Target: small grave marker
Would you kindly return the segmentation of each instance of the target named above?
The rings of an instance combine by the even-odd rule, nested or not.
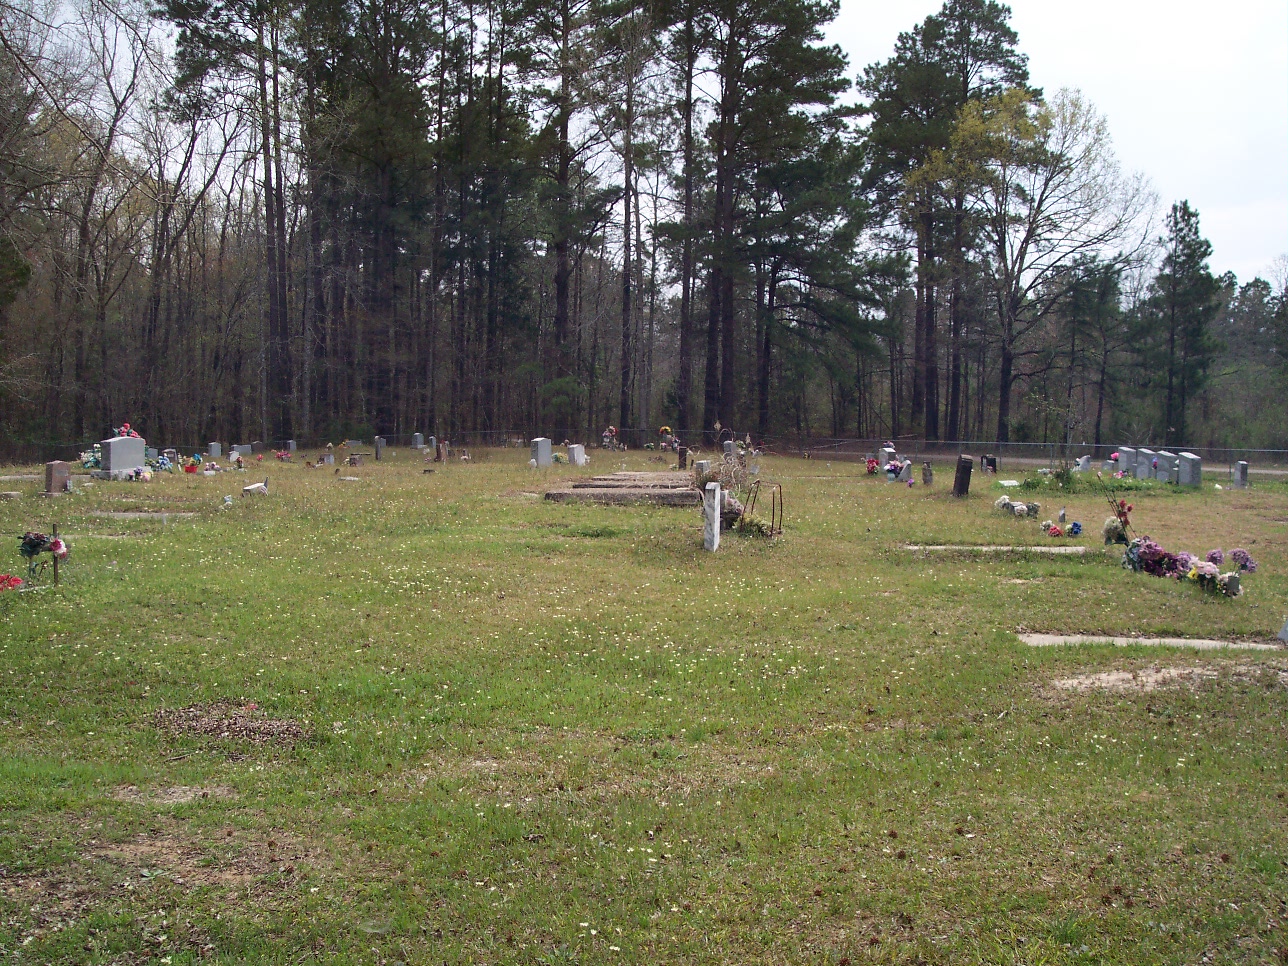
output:
[[[423,434],[414,432],[412,445],[414,449],[421,450],[424,448],[425,442]]]
[[[723,501],[720,483],[714,481],[707,484],[704,493],[703,511],[704,515],[704,548],[708,551],[714,552],[718,549],[720,540],[721,512]]]
[[[899,482],[911,482],[912,478],[912,461],[905,459],[902,464],[900,471],[897,478]]]
[[[933,470],[930,461],[924,461],[922,468],[922,483],[926,486],[932,486],[934,477]]]
[[[1084,473],[1090,471],[1091,460],[1091,456],[1085,455],[1078,458],[1072,468],[1074,472],[1080,472]]]
[[[297,450],[297,445],[296,440],[292,439],[287,441],[286,447],[286,451],[294,454]]]
[[[700,461],[695,461],[693,465],[695,474],[699,477],[704,476],[710,472],[711,466],[711,460],[698,460]]]
[[[886,466],[897,459],[897,453],[895,449],[890,447],[883,447],[880,451],[880,464],[883,469]]]
[[[1284,626],[1278,634],[1278,640],[1288,643],[1288,621],[1286,621]]]
[[[1248,487],[1248,463],[1245,461],[1238,461],[1235,465],[1234,476],[1232,485],[1235,488],[1243,489]]]
[[[587,461],[584,444],[569,444],[567,447],[567,452],[570,464],[574,466],[583,466],[587,465]]]
[[[374,439],[374,450],[375,460],[378,462],[382,460],[386,444],[386,440],[381,436],[376,436]]]
[[[684,470],[687,468],[688,452],[688,448],[684,446],[679,446],[677,452],[678,470]]]
[[[735,443],[731,440],[727,440],[723,442],[723,453],[726,459],[732,459],[735,455]]]
[[[158,449],[154,447],[145,447],[145,458],[149,460],[154,460],[158,459],[160,454]]]
[[[45,489],[42,496],[54,496],[67,492],[70,488],[70,471],[69,464],[64,461],[55,460],[45,464]]]

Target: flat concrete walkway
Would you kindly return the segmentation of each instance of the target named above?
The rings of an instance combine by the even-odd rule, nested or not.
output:
[[[1264,650],[1281,650],[1274,644],[1206,639],[1174,638],[1147,638],[1082,635],[1026,634],[1017,635],[1022,642],[1033,647],[1090,644],[1095,645],[1180,647],[1204,650],[1231,649]]]

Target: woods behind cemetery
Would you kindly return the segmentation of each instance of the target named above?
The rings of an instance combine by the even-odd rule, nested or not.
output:
[[[884,62],[852,65],[821,37],[837,6],[809,0],[701,0],[436,3],[350,0],[15,3],[0,8],[0,433],[12,455],[97,439],[125,419],[170,443],[427,432],[463,435],[539,430],[561,440],[620,425],[631,442],[663,422],[688,438],[719,423],[750,433],[1113,442],[1122,437],[1171,444],[1288,447],[1285,279],[1214,277],[1198,212],[1117,165],[1105,120],[1076,92],[1035,90],[1007,7],[981,0],[955,0],[902,35]]]

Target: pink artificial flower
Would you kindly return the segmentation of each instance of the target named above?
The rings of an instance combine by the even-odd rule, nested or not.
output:
[[[69,555],[69,550],[64,541],[59,538],[55,538],[51,541],[48,550],[59,560],[65,560]]]

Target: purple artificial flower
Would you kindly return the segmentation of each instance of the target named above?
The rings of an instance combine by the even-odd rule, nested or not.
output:
[[[1182,577],[1188,573],[1197,559],[1194,555],[1184,551],[1177,553],[1177,565]]]
[[[1225,556],[1224,551],[1218,548],[1208,552],[1206,556],[1206,561],[1218,566],[1223,562]]]
[[[1257,563],[1244,548],[1235,548],[1230,552],[1230,556],[1233,561],[1238,564],[1240,570],[1252,573],[1257,571]]]

